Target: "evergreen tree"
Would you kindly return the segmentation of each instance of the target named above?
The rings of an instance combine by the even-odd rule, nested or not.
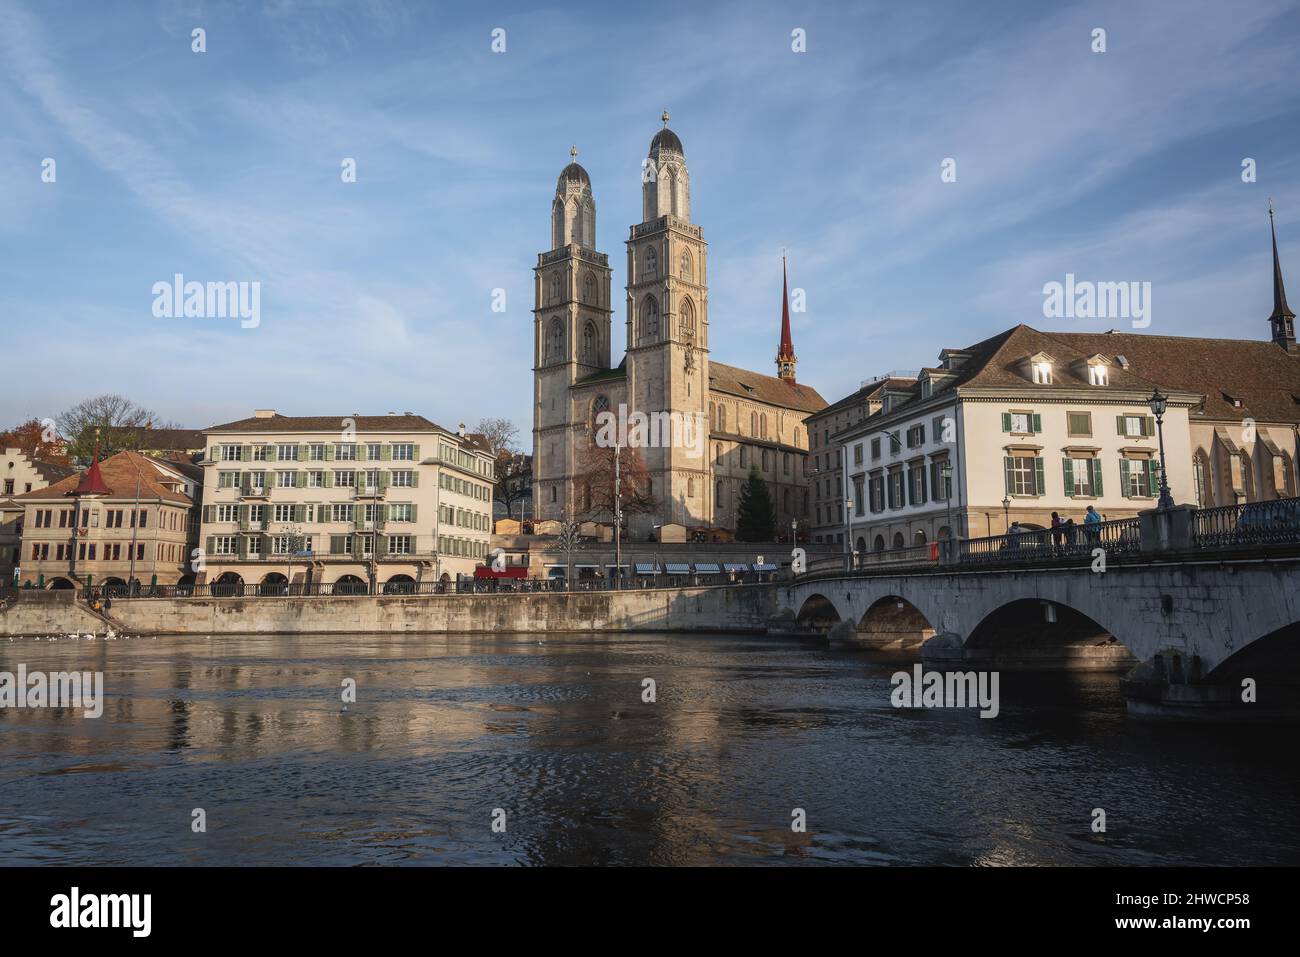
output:
[[[774,542],[776,522],[773,502],[766,483],[762,478],[757,469],[752,469],[746,482],[741,490],[738,506],[736,535],[737,541],[750,542]]]

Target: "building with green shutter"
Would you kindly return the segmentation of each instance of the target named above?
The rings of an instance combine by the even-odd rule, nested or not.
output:
[[[487,557],[492,525],[493,459],[476,437],[446,429],[418,415],[286,416],[260,409],[253,417],[205,429],[204,490],[200,541],[205,567],[199,582],[243,584],[326,584],[368,592],[399,592],[413,584],[470,575]]]

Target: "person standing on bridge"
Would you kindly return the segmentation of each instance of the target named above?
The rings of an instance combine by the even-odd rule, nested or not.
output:
[[[1102,521],[1102,517],[1092,505],[1088,505],[1084,520],[1088,540],[1095,543],[1099,537],[1099,526]]]
[[[1059,549],[1063,543],[1064,539],[1062,524],[1062,520],[1058,512],[1054,511],[1051,514],[1051,537],[1054,548]]]

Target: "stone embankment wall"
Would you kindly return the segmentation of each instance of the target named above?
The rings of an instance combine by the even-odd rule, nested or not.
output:
[[[95,632],[102,635],[109,626],[119,633],[141,634],[466,632],[476,633],[622,631],[708,631],[763,632],[778,613],[774,588],[766,586],[738,586],[721,588],[696,587],[607,592],[424,596],[372,596],[280,598],[115,599],[104,615],[98,615],[69,592],[26,592],[0,609],[0,634],[15,636]]]

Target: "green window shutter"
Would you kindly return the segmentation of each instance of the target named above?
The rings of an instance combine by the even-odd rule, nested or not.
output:
[[[217,461],[218,459],[219,446],[213,445],[210,450],[210,461]]]
[[[412,523],[417,522],[417,508],[418,508],[416,504],[412,504],[410,507],[410,518]]]
[[[243,461],[247,462],[252,461],[252,445],[242,445],[241,456]]]
[[[203,508],[203,523],[207,524],[213,522],[213,516],[214,506],[206,505]]]
[[[292,506],[291,516],[292,514],[292,521],[296,523],[301,523],[305,521],[305,505],[301,504],[296,504]]]
[[[215,536],[208,536],[206,539],[206,556],[212,556],[215,552]]]
[[[1147,494],[1153,496],[1157,496],[1160,485],[1160,464],[1157,460],[1153,459],[1149,461],[1148,473],[1148,483]]]
[[[1011,413],[1005,411],[1002,415],[1002,432],[1011,432],[1012,422],[1012,418]]]
[[[387,541],[385,536],[379,535],[375,535],[375,544],[374,548],[376,556],[383,556],[387,554]]]
[[[324,487],[328,488],[332,488],[334,483],[334,474],[332,470],[327,470],[324,474]]]
[[[410,487],[414,488],[418,487],[418,478],[419,474],[418,470],[411,470],[411,483]]]
[[[925,470],[920,470],[918,476],[920,503],[923,504],[928,500],[926,475]]]
[[[237,548],[238,552],[238,557],[243,558],[247,556],[247,538],[242,535],[238,537],[238,544]]]
[[[417,444],[413,446],[412,456],[413,454],[413,461],[418,462],[420,461],[420,446]]]
[[[334,458],[334,445],[330,443],[326,443],[324,452],[326,461],[332,461]]]
[[[1102,464],[1100,458],[1095,458],[1091,460],[1091,490],[1093,495],[1097,497],[1101,497],[1103,493],[1102,468]]]
[[[1036,413],[1032,415],[1032,431],[1037,434],[1042,432],[1041,415]]]
[[[329,553],[333,555],[342,554],[343,536],[335,535],[329,536]]]
[[[1124,497],[1130,497],[1130,464],[1128,460],[1120,458],[1121,494]]]
[[[1125,424],[1123,415],[1116,416],[1117,434],[1122,436],[1125,435]]]
[[[1073,466],[1071,458],[1063,458],[1064,494],[1068,497],[1072,497],[1074,493],[1074,487]]]
[[[1014,487],[1013,468],[1014,462],[1012,456],[1004,456],[1005,487],[1006,493],[1010,495]]]
[[[1145,416],[1143,419],[1143,435],[1148,436],[1153,436],[1155,433],[1155,421],[1153,416]]]
[[[381,460],[388,461],[392,459],[392,448],[391,444],[385,444],[381,446]]]
[[[386,489],[390,483],[391,475],[389,471],[385,470],[380,472],[379,477],[379,489]]]
[[[1040,496],[1045,494],[1044,460],[1040,457],[1034,459],[1035,474],[1036,494]]]
[[[309,454],[309,448],[307,444],[298,444],[297,449],[298,461],[307,461]]]

